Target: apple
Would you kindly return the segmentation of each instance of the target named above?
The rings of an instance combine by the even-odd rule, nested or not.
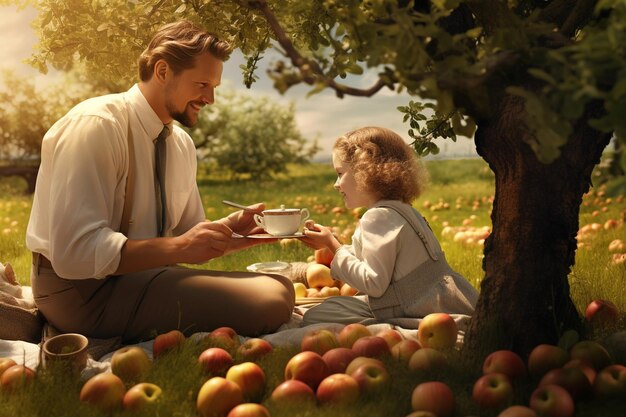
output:
[[[390,350],[396,344],[402,341],[403,339],[402,335],[396,330],[390,328],[382,330],[375,335],[381,337],[386,341],[388,345]]]
[[[273,351],[273,346],[266,340],[259,338],[250,338],[243,342],[237,349],[237,354],[242,360],[247,361],[254,361],[259,359],[269,353]]]
[[[575,409],[573,400],[569,393],[565,389],[560,386],[552,384],[548,384],[535,389],[531,395],[529,403],[530,406],[535,412],[543,417],[573,417]]]
[[[599,372],[596,377],[593,386],[593,391],[596,397],[604,399],[607,398],[623,398],[626,393],[626,366],[618,364],[614,364],[606,367]]]
[[[352,348],[355,341],[362,337],[368,336],[372,336],[372,335],[368,328],[364,325],[360,323],[350,323],[352,324],[345,325],[339,332],[337,336],[339,343],[342,347]]]
[[[411,406],[414,411],[428,411],[433,413],[439,417],[450,417],[454,414],[455,406],[455,399],[452,391],[447,384],[437,381],[428,381],[417,385],[412,392],[411,397]]]
[[[245,362],[232,366],[227,372],[225,378],[238,384],[245,399],[251,402],[261,401],[260,400],[264,392],[266,380],[265,374],[262,368],[257,364],[253,362]]]
[[[199,414],[203,417],[208,417],[225,416],[236,406],[244,402],[242,391],[238,384],[221,377],[213,377],[203,384],[198,393],[196,407]]]
[[[320,404],[339,404],[344,405],[353,403],[358,399],[360,391],[358,383],[352,376],[341,373],[333,374],[328,376],[321,381],[316,392],[316,396]]]
[[[301,351],[312,351],[322,355],[326,352],[334,348],[339,347],[339,343],[335,334],[335,333],[327,329],[317,329],[306,332],[301,341]]]
[[[273,391],[270,397],[272,401],[278,404],[300,404],[306,402],[315,403],[316,399],[315,393],[311,387],[302,381],[292,379],[280,383]]]
[[[340,289],[340,295],[343,296],[353,296],[357,294],[358,290],[347,283],[343,283]]]
[[[379,365],[385,367],[384,363],[381,360],[374,358],[362,356],[359,356],[350,362],[346,368],[344,373],[351,375],[357,369],[361,366],[365,364],[369,364],[371,363]]]
[[[223,376],[226,372],[234,363],[233,359],[230,353],[223,349],[216,347],[205,349],[198,357],[198,362],[203,370],[205,372],[217,376]]]
[[[472,394],[473,401],[482,409],[500,409],[510,405],[513,398],[513,389],[508,376],[502,373],[488,373],[478,378],[473,387]]]
[[[597,373],[595,369],[587,362],[583,360],[579,359],[574,359],[567,362],[562,368],[579,368],[585,375],[592,387]]]
[[[417,350],[421,349],[421,345],[416,340],[410,339],[405,339],[394,345],[391,349],[391,354],[393,358],[399,361],[408,366],[409,361],[411,357]]]
[[[206,338],[211,345],[215,347],[219,347],[223,348],[228,351],[233,351],[237,349],[240,344],[239,338],[235,330],[230,327],[219,327],[208,334]]]
[[[623,330],[612,333],[603,340],[603,344],[613,359],[615,363],[619,364],[626,365],[626,331]]]
[[[447,358],[444,353],[432,348],[421,348],[414,352],[410,358],[408,364],[409,370],[416,372],[423,372],[439,370],[447,366],[448,362]]]
[[[333,252],[329,249],[326,247],[322,247],[324,248],[317,249],[315,250],[314,255],[314,259],[316,263],[324,265],[328,267],[330,267],[333,259],[334,257],[334,252]]]
[[[299,282],[294,282],[293,284],[296,298],[303,298],[307,297],[307,288],[303,283]]]
[[[576,399],[588,397],[592,391],[592,386],[582,369],[578,367],[563,367],[550,370],[543,376],[538,385],[541,386],[551,384],[559,385],[568,391],[572,398]]]
[[[0,358],[0,377],[4,371],[13,366],[18,364],[12,359],[10,358]]]
[[[353,343],[352,349],[358,356],[375,357],[380,357],[384,355],[389,355],[390,351],[389,347],[386,341],[382,337],[376,336],[366,336],[358,339]]]
[[[539,344],[530,352],[527,362],[529,373],[535,377],[540,378],[547,372],[552,369],[559,368],[565,365],[569,360],[569,355],[567,351],[559,346],[548,344]]]
[[[611,364],[612,360],[606,348],[596,341],[588,340],[585,340],[578,342],[570,349],[569,354],[571,359],[580,359],[586,361],[597,371],[598,371]]]
[[[152,354],[155,359],[164,354],[164,353],[173,349],[179,349],[180,347],[186,339],[184,335],[181,331],[177,330],[173,330],[156,336],[153,342]]]
[[[537,413],[532,409],[528,407],[519,405],[514,405],[504,409],[500,414],[499,412],[498,417],[537,417]]]
[[[137,346],[127,346],[119,349],[114,352],[111,358],[111,371],[122,379],[126,383],[138,382],[151,368],[152,364],[146,352],[141,348]]]
[[[0,379],[0,385],[1,391],[8,392],[12,392],[18,390],[19,388],[31,383],[35,377],[35,371],[24,365],[16,364],[9,367],[2,372]]]
[[[125,410],[136,411],[148,410],[155,406],[160,399],[163,390],[155,384],[146,382],[142,382],[130,388],[124,395],[122,403]]]
[[[585,315],[586,322],[595,327],[610,327],[615,325],[618,319],[619,312],[617,306],[610,301],[599,299],[590,302],[586,308]]]
[[[324,265],[317,263],[312,263],[307,266],[306,272],[306,277],[307,283],[309,288],[321,288],[327,286],[334,286],[334,281],[331,275],[330,268]]]
[[[312,351],[305,351],[297,354],[290,358],[285,367],[284,378],[286,380],[294,379],[299,380],[305,383],[315,390],[321,381],[330,374],[328,367],[322,356]]]
[[[418,340],[422,346],[440,350],[452,348],[456,345],[458,328],[457,324],[449,314],[445,313],[431,313],[424,317],[420,323],[418,329]]]
[[[103,372],[92,377],[85,382],[81,389],[79,398],[81,402],[84,402],[104,411],[110,412],[122,406],[126,390],[124,383],[117,375],[109,372]]]
[[[374,363],[368,363],[360,366],[350,374],[357,382],[362,393],[372,393],[381,392],[387,389],[391,383],[391,377],[385,367]]]
[[[429,411],[414,411],[409,414],[405,417],[439,417],[433,413]]]
[[[515,352],[508,350],[499,350],[493,352],[488,355],[483,363],[483,374],[494,373],[502,373],[506,375],[513,381],[519,378],[526,376],[527,372],[526,366],[522,358]]]
[[[255,403],[244,403],[236,406],[228,413],[227,417],[270,417],[269,411],[263,405]]]
[[[333,296],[340,296],[340,289],[334,286],[325,286],[321,288],[320,293],[321,297],[326,298]]]
[[[357,357],[356,353],[351,349],[344,347],[338,347],[330,350],[324,353],[322,357],[326,363],[331,374],[336,373],[344,373],[349,363]]]

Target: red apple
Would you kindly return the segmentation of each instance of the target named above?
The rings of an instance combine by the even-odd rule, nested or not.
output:
[[[614,364],[606,367],[599,372],[596,377],[593,386],[593,391],[596,397],[601,399],[612,398],[623,398],[626,393],[626,366],[618,364]]]
[[[611,364],[612,360],[607,350],[598,342],[590,340],[582,340],[584,341],[577,342],[570,350],[569,354],[571,359],[580,359],[586,361],[597,371],[598,371]]]
[[[292,379],[280,383],[273,391],[270,397],[272,401],[278,404],[300,404],[306,402],[315,403],[316,399],[315,393],[309,385],[299,380]]]
[[[371,363],[385,367],[384,363],[379,359],[362,356],[359,356],[352,360],[346,368],[344,373],[351,375],[357,369],[361,366],[365,364],[371,364]]]
[[[244,403],[236,406],[228,413],[227,417],[270,417],[269,411],[263,405],[255,403]]]
[[[350,374],[357,382],[362,393],[370,393],[381,392],[387,389],[391,383],[391,377],[385,367],[374,363],[370,363],[366,364],[363,364]]]
[[[123,405],[124,409],[136,412],[152,409],[160,399],[163,390],[158,386],[152,383],[142,382],[130,388],[125,394],[123,398]]]
[[[273,348],[271,344],[267,341],[263,339],[259,338],[250,338],[242,343],[237,349],[237,354],[242,360],[247,361],[254,361],[259,359],[268,353],[272,352]]]
[[[553,384],[561,386],[569,392],[572,398],[576,399],[588,397],[591,393],[592,389],[591,383],[581,368],[577,367],[561,368],[553,369],[544,374],[538,385],[539,386]]]
[[[0,387],[2,392],[12,392],[18,390],[19,388],[31,383],[35,377],[35,371],[24,365],[17,364],[7,368],[1,375],[0,380]]]
[[[528,407],[519,405],[514,405],[507,408],[500,413],[497,417],[538,417],[534,410]]]
[[[436,371],[444,368],[448,365],[447,357],[440,351],[430,348],[421,348],[414,352],[409,361],[408,366],[411,371],[418,372]]]
[[[263,369],[257,364],[253,362],[246,362],[232,366],[226,373],[226,379],[234,382],[238,384],[245,399],[251,402],[255,402],[260,401],[265,389],[266,378]]]
[[[333,259],[334,257],[334,252],[333,252],[329,249],[325,247],[320,249],[315,250],[314,255],[314,259],[316,263],[322,264],[328,266],[326,267],[330,267]]]
[[[418,340],[423,347],[428,347],[440,350],[452,348],[456,345],[458,328],[456,323],[450,315],[445,313],[431,313],[424,317],[420,323],[418,329]]]
[[[223,348],[228,351],[233,351],[239,347],[240,343],[239,337],[234,329],[230,327],[220,327],[212,331],[207,335],[206,339],[212,346],[217,347]]]
[[[0,377],[4,371],[13,366],[18,364],[12,359],[10,358],[0,358]]]
[[[336,335],[332,331],[325,329],[315,329],[307,332],[301,340],[301,351],[312,351],[322,355],[326,352],[334,348],[339,347],[339,343]]]
[[[610,327],[615,325],[618,319],[619,312],[617,306],[610,301],[599,299],[590,302],[585,311],[585,320],[594,327]]]
[[[381,337],[386,341],[388,345],[390,350],[395,345],[403,340],[401,333],[396,330],[390,328],[382,330],[375,335]]]
[[[473,387],[472,396],[473,401],[481,408],[486,409],[501,409],[511,404],[513,396],[513,389],[508,376],[502,373],[489,373],[480,377],[475,383]]]
[[[527,362],[529,373],[535,377],[540,378],[547,372],[552,369],[559,368],[565,365],[569,359],[569,355],[567,351],[560,347],[548,344],[541,344],[532,349]]]
[[[340,373],[330,375],[322,380],[319,385],[316,392],[316,397],[321,404],[339,404],[343,405],[355,403],[359,396],[359,386],[356,380],[350,375]]]
[[[213,377],[203,384],[198,393],[196,406],[199,414],[203,417],[208,417],[225,416],[236,406],[240,404],[244,401],[242,392],[238,384],[221,377]]]
[[[233,359],[229,352],[221,348],[213,347],[205,350],[198,356],[198,361],[204,372],[217,376],[223,376],[226,372],[234,363]]]
[[[597,373],[595,369],[587,362],[583,360],[579,359],[574,359],[567,362],[562,368],[579,368],[585,375],[592,387]]]
[[[530,402],[530,406],[535,412],[543,417],[573,417],[575,409],[574,403],[569,393],[563,388],[557,385],[552,384],[548,384],[535,389],[531,395]]]
[[[119,349],[114,352],[111,358],[111,371],[122,379],[126,383],[138,382],[151,368],[152,364],[146,352],[141,348],[137,346],[127,346]]]
[[[328,367],[322,356],[312,351],[305,351],[297,354],[290,358],[285,367],[284,379],[287,380],[294,379],[299,380],[305,383],[315,390],[323,378],[329,375]]]
[[[155,359],[164,354],[164,353],[173,349],[178,349],[182,345],[186,338],[182,332],[178,330],[172,330],[166,333],[160,334],[154,339],[153,344],[153,350],[152,354]]]
[[[376,336],[366,336],[358,339],[353,343],[352,349],[358,356],[375,357],[379,357],[390,354],[390,349],[386,341],[382,337]]]
[[[372,336],[372,335],[368,328],[364,325],[360,323],[352,323],[343,327],[339,332],[337,337],[339,342],[342,347],[352,348],[355,341],[362,337],[368,336]]]
[[[351,349],[343,347],[338,347],[325,352],[322,356],[328,367],[330,373],[344,373],[348,365],[353,360],[357,357],[356,353]]]
[[[418,384],[414,389],[411,396],[411,406],[414,411],[428,411],[433,413],[439,417],[450,417],[454,414],[455,406],[455,400],[453,392],[445,383],[436,381],[430,381]]]
[[[393,358],[403,363],[408,366],[409,361],[411,357],[415,352],[421,348],[421,345],[417,341],[410,339],[405,339],[394,345],[391,349],[391,354]]]
[[[483,374],[494,373],[502,373],[506,375],[513,381],[519,378],[526,376],[527,372],[525,363],[519,355],[512,351],[508,350],[500,350],[493,352],[487,356],[483,364]]]
[[[81,389],[79,398],[81,402],[84,402],[104,411],[110,412],[122,406],[126,390],[124,383],[119,377],[112,373],[108,372],[104,372],[96,375],[87,380]]]

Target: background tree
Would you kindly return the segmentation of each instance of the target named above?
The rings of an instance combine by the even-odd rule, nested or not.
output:
[[[303,137],[296,125],[294,108],[293,104],[284,106],[265,96],[257,96],[231,90],[220,89],[219,98],[213,105],[205,107],[200,114],[199,123],[192,129],[188,129],[194,140],[201,160],[212,163],[214,167],[238,178],[250,177],[254,179],[267,178],[275,174],[286,172],[287,164],[308,162],[320,149],[316,141]]]
[[[154,29],[162,23],[181,18],[193,20],[229,39],[249,58],[243,81],[252,84],[257,61],[267,48],[277,48],[285,57],[284,62],[277,62],[270,73],[279,92],[301,82],[312,85],[312,93],[330,87],[341,97],[347,94],[368,97],[385,88],[401,90],[436,103],[430,113],[424,104],[414,103],[405,108],[417,150],[435,150],[432,139],[474,131],[476,149],[495,173],[495,197],[492,215],[493,230],[485,245],[484,270],[480,299],[464,346],[470,350],[509,348],[526,355],[535,344],[556,341],[564,329],[581,327],[579,314],[569,296],[568,274],[574,262],[580,203],[591,182],[591,173],[613,133],[622,144],[626,136],[626,6],[625,0],[279,0],[268,2],[264,0],[112,1],[107,2],[42,0],[35,4],[41,10],[36,26],[41,38],[41,51],[31,62],[44,70],[47,63],[63,68],[75,55],[86,61],[90,71],[116,78],[133,76],[130,68]],[[369,88],[355,88],[341,82],[347,74],[362,74],[364,68],[374,69],[380,74]]]

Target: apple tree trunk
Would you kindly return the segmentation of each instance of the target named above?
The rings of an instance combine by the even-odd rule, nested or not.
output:
[[[485,242],[483,268],[485,272],[475,313],[466,337],[464,351],[479,361],[486,353],[500,349],[511,349],[526,358],[534,346],[541,343],[556,344],[561,334],[568,329],[583,331],[580,315],[570,297],[568,275],[574,263],[577,244],[576,235],[579,228],[579,211],[583,195],[590,187],[592,170],[599,161],[602,151],[609,143],[610,136],[588,127],[587,120],[602,109],[590,106],[574,128],[574,132],[561,150],[561,156],[551,164],[540,163],[526,140],[530,137],[523,126],[524,103],[519,98],[508,96],[500,100],[489,120],[479,121],[475,139],[477,150],[495,174],[495,194],[492,213],[492,233]]]

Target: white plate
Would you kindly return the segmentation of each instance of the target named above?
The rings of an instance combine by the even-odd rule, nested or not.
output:
[[[271,272],[279,273],[289,269],[290,265],[289,263],[277,261],[278,262],[265,262],[257,263],[247,266],[247,270],[251,272],[260,272],[273,273]]]
[[[261,234],[253,234],[244,236],[238,235],[233,235],[234,238],[240,238],[263,239],[275,239],[296,238],[300,238],[305,236],[300,232],[299,232],[292,235],[280,235],[280,236],[268,234],[267,233]]]

